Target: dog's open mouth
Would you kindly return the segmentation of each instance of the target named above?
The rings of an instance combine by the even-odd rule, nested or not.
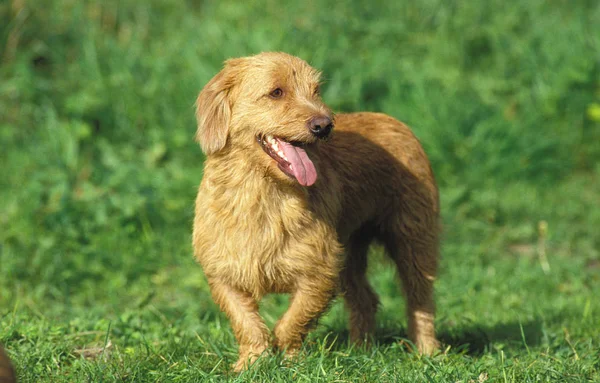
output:
[[[257,136],[257,141],[266,153],[277,162],[279,169],[287,175],[296,179],[302,186],[310,186],[314,184],[317,178],[316,170],[314,165],[303,148],[300,143],[292,142],[288,142],[280,138],[268,135]]]

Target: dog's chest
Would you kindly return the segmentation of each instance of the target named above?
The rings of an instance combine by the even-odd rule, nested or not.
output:
[[[331,240],[333,229],[320,218],[315,215],[306,200],[294,196],[275,194],[254,194],[254,199],[238,192],[223,190],[215,195],[206,195],[198,199],[194,238],[198,257],[209,279],[213,276],[226,280],[230,284],[259,296],[269,292],[290,292],[298,276],[306,273],[307,269],[330,266],[322,250]]]

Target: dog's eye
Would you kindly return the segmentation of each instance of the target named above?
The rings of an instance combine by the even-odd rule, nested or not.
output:
[[[270,97],[276,99],[281,98],[283,95],[283,90],[280,88],[275,88],[269,95]]]

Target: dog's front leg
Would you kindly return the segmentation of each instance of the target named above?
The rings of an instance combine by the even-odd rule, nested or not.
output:
[[[224,284],[219,281],[209,281],[213,298],[230,320],[231,325],[239,345],[239,359],[233,366],[235,371],[240,371],[245,369],[257,359],[264,351],[268,349],[270,337],[268,329],[258,311],[258,305],[255,299],[248,293],[239,290],[231,286]]]
[[[289,307],[287,311],[276,325],[274,330],[275,338],[275,346],[286,353],[288,357],[295,355],[301,345],[304,338],[310,329],[316,322],[320,316],[327,308],[335,293],[336,282],[333,280],[320,280],[316,284],[314,279],[310,281],[300,281],[298,284],[299,288],[294,293]]]

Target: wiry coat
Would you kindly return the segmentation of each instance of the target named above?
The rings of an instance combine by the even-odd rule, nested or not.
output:
[[[292,353],[297,350],[310,327],[323,312],[337,292],[342,291],[349,311],[352,340],[363,341],[372,333],[378,300],[365,277],[367,249],[373,240],[380,240],[397,266],[408,301],[409,336],[421,352],[432,352],[437,346],[433,325],[433,283],[437,267],[439,210],[437,188],[427,159],[418,141],[406,126],[386,115],[371,113],[340,114],[335,117],[335,128],[328,140],[318,140],[306,125],[317,116],[333,117],[318,95],[319,73],[298,58],[281,53],[264,53],[256,56],[232,60],[205,86],[197,101],[198,130],[197,137],[207,157],[196,204],[193,239],[194,252],[208,279],[214,299],[229,318],[240,346],[239,370],[269,347],[270,334],[258,312],[258,300],[267,293],[289,293],[293,295],[289,309],[274,328],[275,345]],[[277,162],[262,150],[257,140],[265,135],[276,136],[305,150],[318,175],[314,185],[304,186],[278,168]],[[273,89],[282,90],[273,96]]]

